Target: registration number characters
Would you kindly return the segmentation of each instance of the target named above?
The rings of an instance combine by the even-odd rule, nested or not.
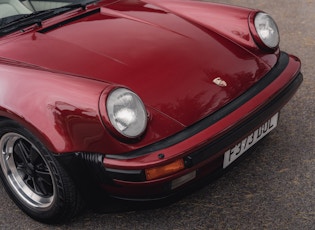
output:
[[[224,168],[228,167],[229,165],[255,144],[264,137],[276,127],[277,125],[279,113],[277,113],[271,118],[267,121],[261,126],[253,132],[250,134],[240,142],[236,144],[233,148],[231,148],[225,152],[224,156],[223,167]]]

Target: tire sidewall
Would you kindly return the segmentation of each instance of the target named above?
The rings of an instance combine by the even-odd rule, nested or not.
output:
[[[46,148],[33,134],[15,122],[10,120],[0,121],[0,140],[6,133],[13,132],[23,136],[38,149],[40,155],[45,162],[51,174],[51,178],[54,185],[53,191],[54,191],[52,203],[48,207],[42,208],[36,208],[26,203],[15,191],[10,184],[1,167],[0,170],[0,176],[6,190],[9,195],[14,202],[27,214],[31,217],[37,220],[44,222],[50,222],[56,219],[61,219],[63,214],[62,213],[63,206],[65,193],[64,188],[64,184],[62,176],[60,176],[66,172],[60,172],[61,168],[50,152]]]

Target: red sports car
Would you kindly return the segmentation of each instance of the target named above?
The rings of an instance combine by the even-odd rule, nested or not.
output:
[[[295,93],[302,81],[299,58],[279,50],[279,35],[276,23],[269,15],[261,11],[198,1],[174,0],[103,0],[99,1],[79,0],[0,0],[0,175],[4,186],[11,197],[22,210],[35,219],[48,223],[64,221],[75,215],[87,194],[95,188],[102,188],[107,196],[132,200],[153,200],[167,198],[194,186],[197,182],[223,171],[277,126],[280,109]]]

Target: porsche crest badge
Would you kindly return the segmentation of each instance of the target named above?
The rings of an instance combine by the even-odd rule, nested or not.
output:
[[[219,77],[218,77],[214,79],[213,82],[214,83],[219,86],[222,87],[226,87],[227,85],[226,81],[225,81]]]

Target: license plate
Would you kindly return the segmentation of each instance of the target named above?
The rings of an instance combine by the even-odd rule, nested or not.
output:
[[[250,148],[270,132],[277,126],[278,118],[278,113],[272,117],[272,118],[267,121],[260,127],[253,132],[232,148],[226,151],[224,155],[223,168],[227,167],[234,161]]]

